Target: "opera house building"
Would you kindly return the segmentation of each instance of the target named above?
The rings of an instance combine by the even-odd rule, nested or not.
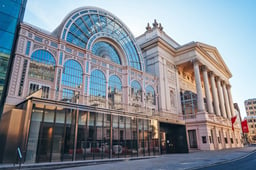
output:
[[[239,125],[235,123],[233,132],[230,118],[235,115],[229,79],[233,76],[216,48],[207,44],[196,42],[180,45],[164,32],[162,25],[155,20],[152,25],[148,23],[145,33],[136,38],[124,23],[116,16],[105,10],[94,7],[83,7],[70,12],[53,32],[48,32],[26,23],[21,23],[6,101],[0,125],[1,141],[1,162],[12,162],[16,160],[17,147],[21,148],[24,163],[52,162],[149,156],[173,153],[186,153],[193,150],[217,150],[231,148],[242,147]]]

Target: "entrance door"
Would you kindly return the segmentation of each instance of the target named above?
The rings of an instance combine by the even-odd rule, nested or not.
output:
[[[166,133],[164,132],[160,132],[160,144],[161,154],[166,154]]]
[[[197,143],[197,141],[196,130],[188,130],[189,141],[190,147],[191,148],[198,148]]]

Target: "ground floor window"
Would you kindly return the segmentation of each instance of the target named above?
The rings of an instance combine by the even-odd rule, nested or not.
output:
[[[25,163],[44,162],[82,160],[101,159],[110,158],[131,157],[155,155],[159,154],[159,146],[158,121],[154,120],[118,115],[114,115],[107,113],[103,113],[91,112],[86,110],[70,108],[66,108],[62,106],[39,104],[41,103],[35,103],[32,108],[31,119],[26,149]]]

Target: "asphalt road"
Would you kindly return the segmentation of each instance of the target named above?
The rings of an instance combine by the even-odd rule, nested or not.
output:
[[[233,161],[231,162],[218,165],[206,167],[198,169],[196,170],[255,170],[256,168],[256,152],[247,157],[240,159],[236,161]]]

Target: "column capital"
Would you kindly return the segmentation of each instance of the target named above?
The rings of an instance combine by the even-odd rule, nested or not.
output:
[[[194,64],[199,63],[199,60],[196,58],[195,58],[190,61]]]
[[[213,71],[209,71],[208,74],[209,72],[209,76],[214,76],[215,75]]]
[[[203,65],[201,66],[200,67],[202,71],[207,71],[207,69],[208,69],[206,65]]]
[[[219,76],[215,76],[215,79],[216,81],[220,81],[220,77]]]
[[[231,89],[232,86],[230,84],[226,84],[227,89]]]

